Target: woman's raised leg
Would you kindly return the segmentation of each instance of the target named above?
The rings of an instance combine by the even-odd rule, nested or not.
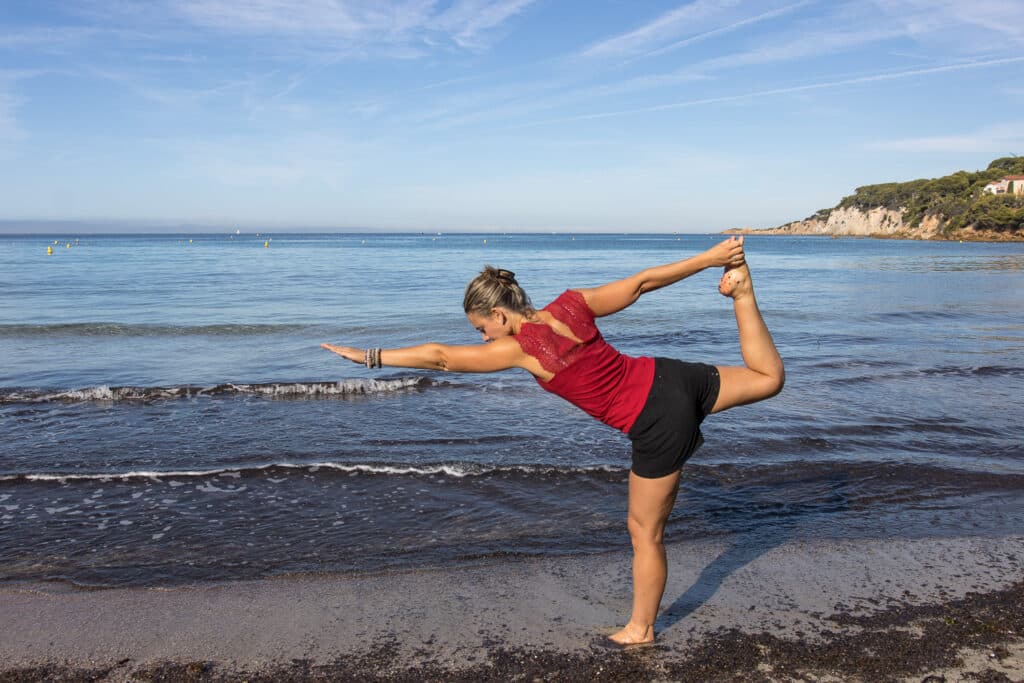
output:
[[[678,490],[680,475],[679,471],[662,478],[644,478],[630,472],[628,526],[634,551],[633,568],[633,608],[629,624],[609,638],[620,646],[654,641],[654,625],[666,583],[667,563],[663,539],[664,528],[675,501]]]
[[[782,389],[785,377],[784,366],[758,308],[748,266],[744,264],[736,267],[727,268],[720,281],[719,292],[734,299],[734,310],[738,328],[741,352],[745,367],[718,366],[721,383],[718,397],[711,412],[717,412],[740,405],[748,404],[774,396]]]

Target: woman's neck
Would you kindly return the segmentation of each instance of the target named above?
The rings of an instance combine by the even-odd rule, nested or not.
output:
[[[544,322],[537,311],[532,311],[528,314],[514,313],[509,313],[509,320],[511,325],[512,333],[517,334],[520,332],[522,324],[527,323],[542,323]]]

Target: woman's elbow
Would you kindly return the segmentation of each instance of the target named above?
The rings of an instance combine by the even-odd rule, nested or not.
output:
[[[430,343],[425,346],[427,361],[427,369],[442,371],[451,371],[451,360],[447,352],[447,348],[442,344],[436,343]]]
[[[658,281],[651,269],[647,269],[637,274],[634,286],[634,301],[644,294],[660,288],[664,284]]]

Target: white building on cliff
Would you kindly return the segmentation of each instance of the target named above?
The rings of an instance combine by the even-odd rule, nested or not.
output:
[[[986,192],[997,195],[1002,194],[1013,194],[1024,195],[1024,175],[1008,175],[997,181],[993,181],[989,183],[983,188],[983,192]]]

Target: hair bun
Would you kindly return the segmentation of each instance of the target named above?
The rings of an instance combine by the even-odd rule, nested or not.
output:
[[[532,314],[534,310],[529,298],[519,285],[512,271],[487,265],[467,286],[463,304],[466,313],[475,312],[481,315],[490,315],[494,308],[498,306],[526,315]]]
[[[501,285],[506,287],[513,286],[518,286],[514,272],[505,269],[497,268],[489,265],[484,268],[483,274],[492,279]]]

